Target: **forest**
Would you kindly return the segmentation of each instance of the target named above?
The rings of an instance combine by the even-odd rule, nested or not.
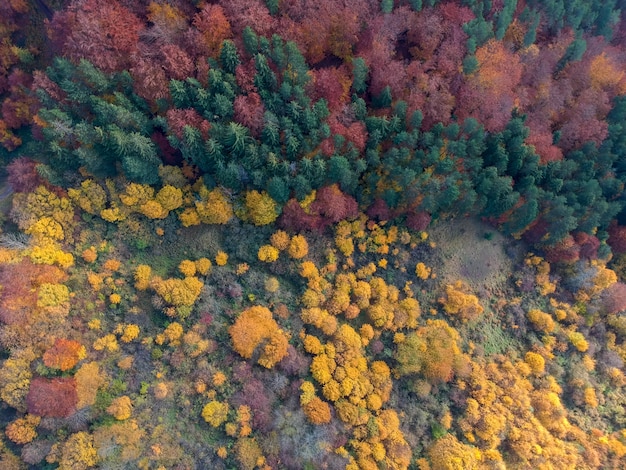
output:
[[[626,0],[1,0],[0,9],[0,469],[283,470],[385,470],[622,469],[626,461]]]

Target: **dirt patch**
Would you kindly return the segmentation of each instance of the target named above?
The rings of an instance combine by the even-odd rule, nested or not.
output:
[[[429,231],[431,240],[437,244],[437,250],[441,258],[436,265],[437,275],[445,283],[453,282],[457,280],[464,280],[475,290],[493,294],[502,290],[512,272],[514,264],[513,258],[517,257],[519,253],[512,253],[508,256],[505,247],[511,243],[491,226],[473,218],[464,218],[445,222],[438,224]],[[522,250],[521,245],[517,250]]]

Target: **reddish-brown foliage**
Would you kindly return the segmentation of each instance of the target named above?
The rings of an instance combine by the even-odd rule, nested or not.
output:
[[[89,0],[75,2],[62,12],[57,12],[49,25],[49,33],[51,40],[59,45],[64,55],[75,61],[85,58],[106,72],[118,71],[130,68],[131,60],[137,50],[139,33],[143,28],[142,22],[133,14],[116,0]]]
[[[136,93],[147,100],[152,101],[169,97],[168,81],[164,70],[162,64],[154,59],[144,58],[137,58],[133,66],[130,71],[134,79],[133,87]]]
[[[423,231],[427,228],[431,221],[431,216],[426,212],[417,212],[411,211],[407,216],[406,223],[407,227],[412,230],[419,231]]]
[[[585,259],[592,260],[597,258],[597,252],[600,245],[600,240],[595,236],[583,232],[579,232],[574,235],[575,240],[577,244],[580,248],[580,256]]]
[[[558,145],[565,150],[571,150],[579,147],[588,142],[592,142],[598,145],[608,136],[608,123],[604,120],[611,107],[607,93],[603,91],[587,88],[580,93],[575,102],[570,104],[564,115],[564,122],[560,129],[561,133],[561,138]]]
[[[386,202],[382,199],[378,198],[374,202],[367,210],[366,213],[369,218],[378,220],[379,221],[385,221],[390,219],[391,215],[391,211]]]
[[[607,242],[615,254],[620,254],[626,252],[626,226],[619,225],[615,222],[610,225],[608,230],[609,236]]]
[[[43,417],[66,417],[70,415],[74,412],[77,401],[76,383],[74,378],[57,378],[49,379],[41,377],[37,377],[31,381],[29,390],[26,400],[28,412],[35,415]]]
[[[322,219],[319,215],[315,214],[306,213],[296,199],[290,199],[283,208],[282,213],[278,221],[279,226],[287,230],[298,232],[306,230],[318,230],[324,227]]]
[[[162,47],[161,51],[162,61],[161,65],[164,67],[167,77],[171,79],[183,80],[188,77],[192,77],[195,67],[191,57],[182,49],[178,46],[173,44],[167,44]]]
[[[230,0],[223,3],[224,11],[232,27],[233,32],[238,38],[245,27],[249,26],[260,35],[270,35],[274,30],[276,21],[270,14],[263,0]]]
[[[563,263],[574,263],[580,259],[580,246],[575,241],[572,235],[568,235],[556,244],[545,248],[545,259],[550,263],[560,262]]]
[[[249,406],[252,412],[252,418],[251,423],[253,428],[262,432],[267,432],[271,429],[272,415],[272,405],[270,396],[268,390],[262,382],[252,377],[244,382],[242,390],[234,396],[233,403],[238,406],[243,405]]]
[[[307,88],[313,100],[325,99],[331,112],[340,110],[348,101],[350,88],[352,84],[350,73],[344,64],[340,67],[328,67],[312,71],[312,79],[307,86]]]
[[[478,70],[470,76],[459,92],[459,101],[456,112],[457,118],[461,120],[471,116],[477,119],[484,125],[486,130],[496,132],[503,130],[510,118],[515,105],[516,89],[520,82],[523,68],[518,55],[507,49],[501,42],[491,40],[476,51],[476,56],[479,66]]]
[[[32,76],[20,70],[15,70],[8,76],[9,96],[5,98],[2,104],[2,118],[10,128],[17,129],[24,125],[30,124],[31,121],[38,108],[36,99],[30,90],[33,81]]]
[[[336,184],[318,189],[315,201],[311,205],[311,211],[320,215],[324,218],[324,223],[327,224],[335,223],[346,218],[355,218],[358,214],[358,203],[354,198],[343,193]]]
[[[254,80],[256,72],[254,57],[246,62],[244,62],[236,67],[235,75],[236,77],[237,83],[244,93],[256,92],[258,90],[254,84]]]
[[[531,145],[535,148],[535,152],[540,158],[541,163],[545,164],[551,161],[557,161],[562,160],[563,156],[562,150],[555,145],[553,145],[553,137],[552,132],[548,129],[543,129],[540,127],[531,126],[529,123],[530,133],[526,140],[526,144]]]
[[[234,105],[234,120],[250,129],[253,135],[258,136],[264,126],[263,118],[265,110],[264,106],[258,93],[252,92],[246,95],[240,95],[235,98]]]
[[[608,314],[614,314],[626,309],[626,283],[618,282],[612,285],[605,290],[602,295],[603,306]]]
[[[166,116],[169,132],[174,135],[179,139],[183,139],[183,130],[186,125],[199,129],[202,133],[204,138],[208,138],[208,131],[210,128],[210,123],[204,119],[194,108],[184,109],[171,108],[167,111]]]
[[[182,154],[176,149],[171,145],[167,138],[163,133],[159,132],[154,132],[151,136],[151,138],[156,144],[159,148],[162,159],[165,164],[170,165],[180,165],[182,160]]]
[[[8,182],[15,192],[30,192],[43,183],[43,182],[36,170],[37,163],[33,160],[27,157],[19,157],[11,162],[7,167],[8,178]]]
[[[208,4],[193,18],[193,24],[202,34],[207,50],[208,55],[217,58],[223,41],[228,38],[232,37],[231,26],[224,12],[223,6]]]

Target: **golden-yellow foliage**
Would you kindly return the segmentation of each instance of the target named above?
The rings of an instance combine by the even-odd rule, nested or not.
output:
[[[25,232],[32,235],[55,240],[63,240],[65,237],[63,229],[60,223],[50,217],[42,217],[29,227]]]
[[[186,306],[191,307],[197,299],[204,285],[202,281],[195,277],[187,277],[184,279],[175,279],[173,278],[165,280],[158,279],[152,283],[152,286],[159,296],[160,296],[168,303],[174,306]]]
[[[23,445],[29,443],[37,437],[36,426],[40,423],[41,419],[39,416],[31,415],[27,415],[26,417],[18,419],[8,424],[5,431],[8,438],[13,442],[19,445]]]
[[[216,253],[215,261],[218,266],[224,266],[227,264],[228,260],[228,254],[222,251],[218,251],[217,255]]]
[[[459,336],[458,332],[443,320],[429,320],[426,326],[420,328],[415,332],[408,334],[404,342],[399,343],[397,347],[396,358],[399,364],[397,370],[400,375],[419,373],[423,374],[429,382],[434,383],[451,381],[462,354],[458,346]]]
[[[314,357],[311,364],[310,369],[312,375],[315,380],[322,385],[328,383],[332,378],[332,374],[336,367],[336,361],[325,354],[319,354]]]
[[[286,356],[288,344],[287,337],[283,330],[281,329],[272,317],[271,311],[265,307],[261,306],[253,306],[243,311],[239,316],[233,325],[229,328],[229,332],[235,351],[245,358],[251,358],[256,348],[261,345],[263,346],[261,355],[258,361],[260,365],[267,368],[271,368]]]
[[[224,423],[227,419],[229,410],[229,405],[227,403],[214,400],[205,405],[202,411],[202,415],[203,419],[213,427],[218,427]]]
[[[207,258],[201,258],[195,261],[195,263],[197,272],[201,275],[206,275],[208,274],[210,270],[212,265],[211,261]]]
[[[107,382],[100,370],[97,362],[90,362],[82,365],[75,374],[76,385],[78,400],[76,407],[78,409],[95,404],[98,389]]]
[[[578,351],[583,352],[588,351],[589,345],[583,334],[579,332],[575,331],[569,331],[568,334],[568,339],[572,344]]]
[[[461,443],[453,434],[448,434],[436,440],[427,452],[434,470],[472,470],[481,468],[482,454],[478,448]]]
[[[167,217],[169,213],[160,203],[155,200],[150,200],[142,204],[139,208],[139,212],[147,217],[151,219],[163,219]]]
[[[315,336],[311,335],[305,335],[303,342],[304,347],[307,352],[311,354],[320,354],[323,350],[323,346],[319,339]]]
[[[537,309],[532,309],[527,313],[528,318],[536,329],[545,333],[550,333],[554,331],[555,327],[555,323],[550,315]]]
[[[443,304],[446,313],[457,316],[463,321],[472,320],[476,318],[483,312],[483,308],[480,304],[478,298],[474,295],[468,292],[468,286],[460,280],[451,285],[446,285],[446,296],[438,300]]]
[[[263,245],[259,248],[257,256],[260,261],[270,263],[274,262],[278,259],[279,255],[279,250],[271,245]]]
[[[260,447],[254,438],[243,437],[243,438],[238,439],[235,445],[236,459],[238,463],[238,468],[242,470],[252,470],[259,468],[266,470],[268,469],[263,465],[265,461]]]
[[[289,256],[295,259],[300,259],[305,257],[308,253],[308,244],[305,237],[302,235],[295,235],[291,240],[288,249]]]
[[[418,278],[424,280],[428,279],[431,273],[431,268],[427,267],[423,262],[419,262],[416,266],[415,272]]]
[[[316,396],[303,406],[303,410],[307,418],[311,423],[316,424],[325,424],[330,422],[331,418],[331,413],[330,406],[325,402]]]
[[[97,452],[93,444],[93,436],[86,432],[79,432],[71,435],[63,445],[59,467],[60,470],[66,470],[85,469],[95,466],[98,460]]]
[[[71,201],[80,207],[84,211],[90,214],[95,215],[100,214],[101,211],[105,209],[107,198],[105,190],[98,184],[91,179],[87,179],[81,183],[80,188],[72,188],[68,189],[68,195]]]
[[[96,340],[93,345],[93,348],[98,351],[106,350],[109,352],[118,351],[119,347],[116,336],[112,334],[109,334]]]
[[[195,208],[187,208],[178,215],[180,221],[184,227],[187,227],[199,225],[201,222],[199,214]]]
[[[130,397],[124,395],[113,400],[111,404],[106,411],[116,419],[120,421],[126,420],[131,417],[132,411],[132,402]]]
[[[223,192],[219,189],[209,190],[202,186],[199,193],[202,199],[195,202],[195,207],[198,218],[202,223],[209,224],[226,224],[233,216],[233,211],[231,206]],[[185,225],[185,221],[192,222],[194,218],[192,213],[184,219],[181,214],[181,220]],[[188,225],[195,225],[193,222]]]
[[[60,284],[44,283],[39,287],[37,305],[39,307],[55,307],[69,301],[69,290],[67,286]]]
[[[260,193],[255,190],[246,192],[245,197],[246,216],[249,221],[258,226],[266,225],[274,222],[278,215],[275,201],[265,192]]]
[[[170,185],[166,185],[159,190],[155,197],[156,202],[158,202],[165,211],[171,211],[177,209],[182,206],[183,202],[183,197],[182,190]]]
[[[195,275],[196,273],[196,266],[195,262],[188,260],[183,260],[178,266],[179,271],[183,274],[184,277],[190,277]]]
[[[135,183],[130,183],[125,187],[125,191],[119,197],[121,202],[126,206],[136,208],[146,203],[154,197],[154,190],[151,186]]]
[[[625,73],[622,67],[614,62],[615,61],[604,52],[594,57],[589,66],[589,73],[591,80],[591,87],[598,89],[617,88],[620,94],[626,93],[626,82]]]
[[[112,447],[116,449],[116,455],[127,467],[131,465],[130,462],[134,461],[140,457],[146,443],[146,432],[138,426],[137,421],[133,419],[123,421],[104,426],[97,427],[94,431],[94,445],[99,450],[107,449]]]
[[[278,329],[278,330],[271,332],[262,350],[262,352],[258,360],[259,365],[264,367],[270,369],[287,355],[288,345],[288,338],[282,330]]]
[[[536,375],[540,375],[544,373],[545,367],[545,359],[541,355],[531,351],[526,353],[524,360],[530,367],[532,373]]]
[[[146,290],[150,286],[150,282],[152,273],[151,267],[147,265],[138,265],[136,269],[134,274],[135,284],[135,288],[141,291]]]
[[[272,246],[281,251],[282,251],[288,248],[290,242],[290,238],[286,231],[278,230],[272,234],[270,238],[270,242]]]
[[[313,262],[309,261],[303,261],[301,264],[300,275],[305,278],[309,279],[313,278],[317,278],[319,275],[319,271]]]
[[[300,404],[304,406],[312,400],[315,396],[315,388],[312,382],[304,380],[300,388],[301,392],[300,397]]]
[[[138,337],[140,330],[138,326],[134,324],[129,324],[124,326],[122,335],[120,339],[123,343],[128,343],[132,341]]]
[[[68,268],[74,265],[74,259],[72,254],[64,252],[56,242],[50,240],[46,240],[41,243],[30,248],[27,253],[32,262],[36,264],[44,264],[48,265],[57,264],[63,268]]]

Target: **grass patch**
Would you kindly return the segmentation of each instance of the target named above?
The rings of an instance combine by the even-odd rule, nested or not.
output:
[[[435,225],[430,233],[430,239],[436,243],[441,258],[437,264],[437,274],[444,282],[449,283],[459,280],[464,280],[474,289],[484,289],[490,292],[496,292],[504,286],[513,269],[513,262],[506,253],[504,249],[507,239],[488,225],[473,218],[464,218],[445,222]]]

